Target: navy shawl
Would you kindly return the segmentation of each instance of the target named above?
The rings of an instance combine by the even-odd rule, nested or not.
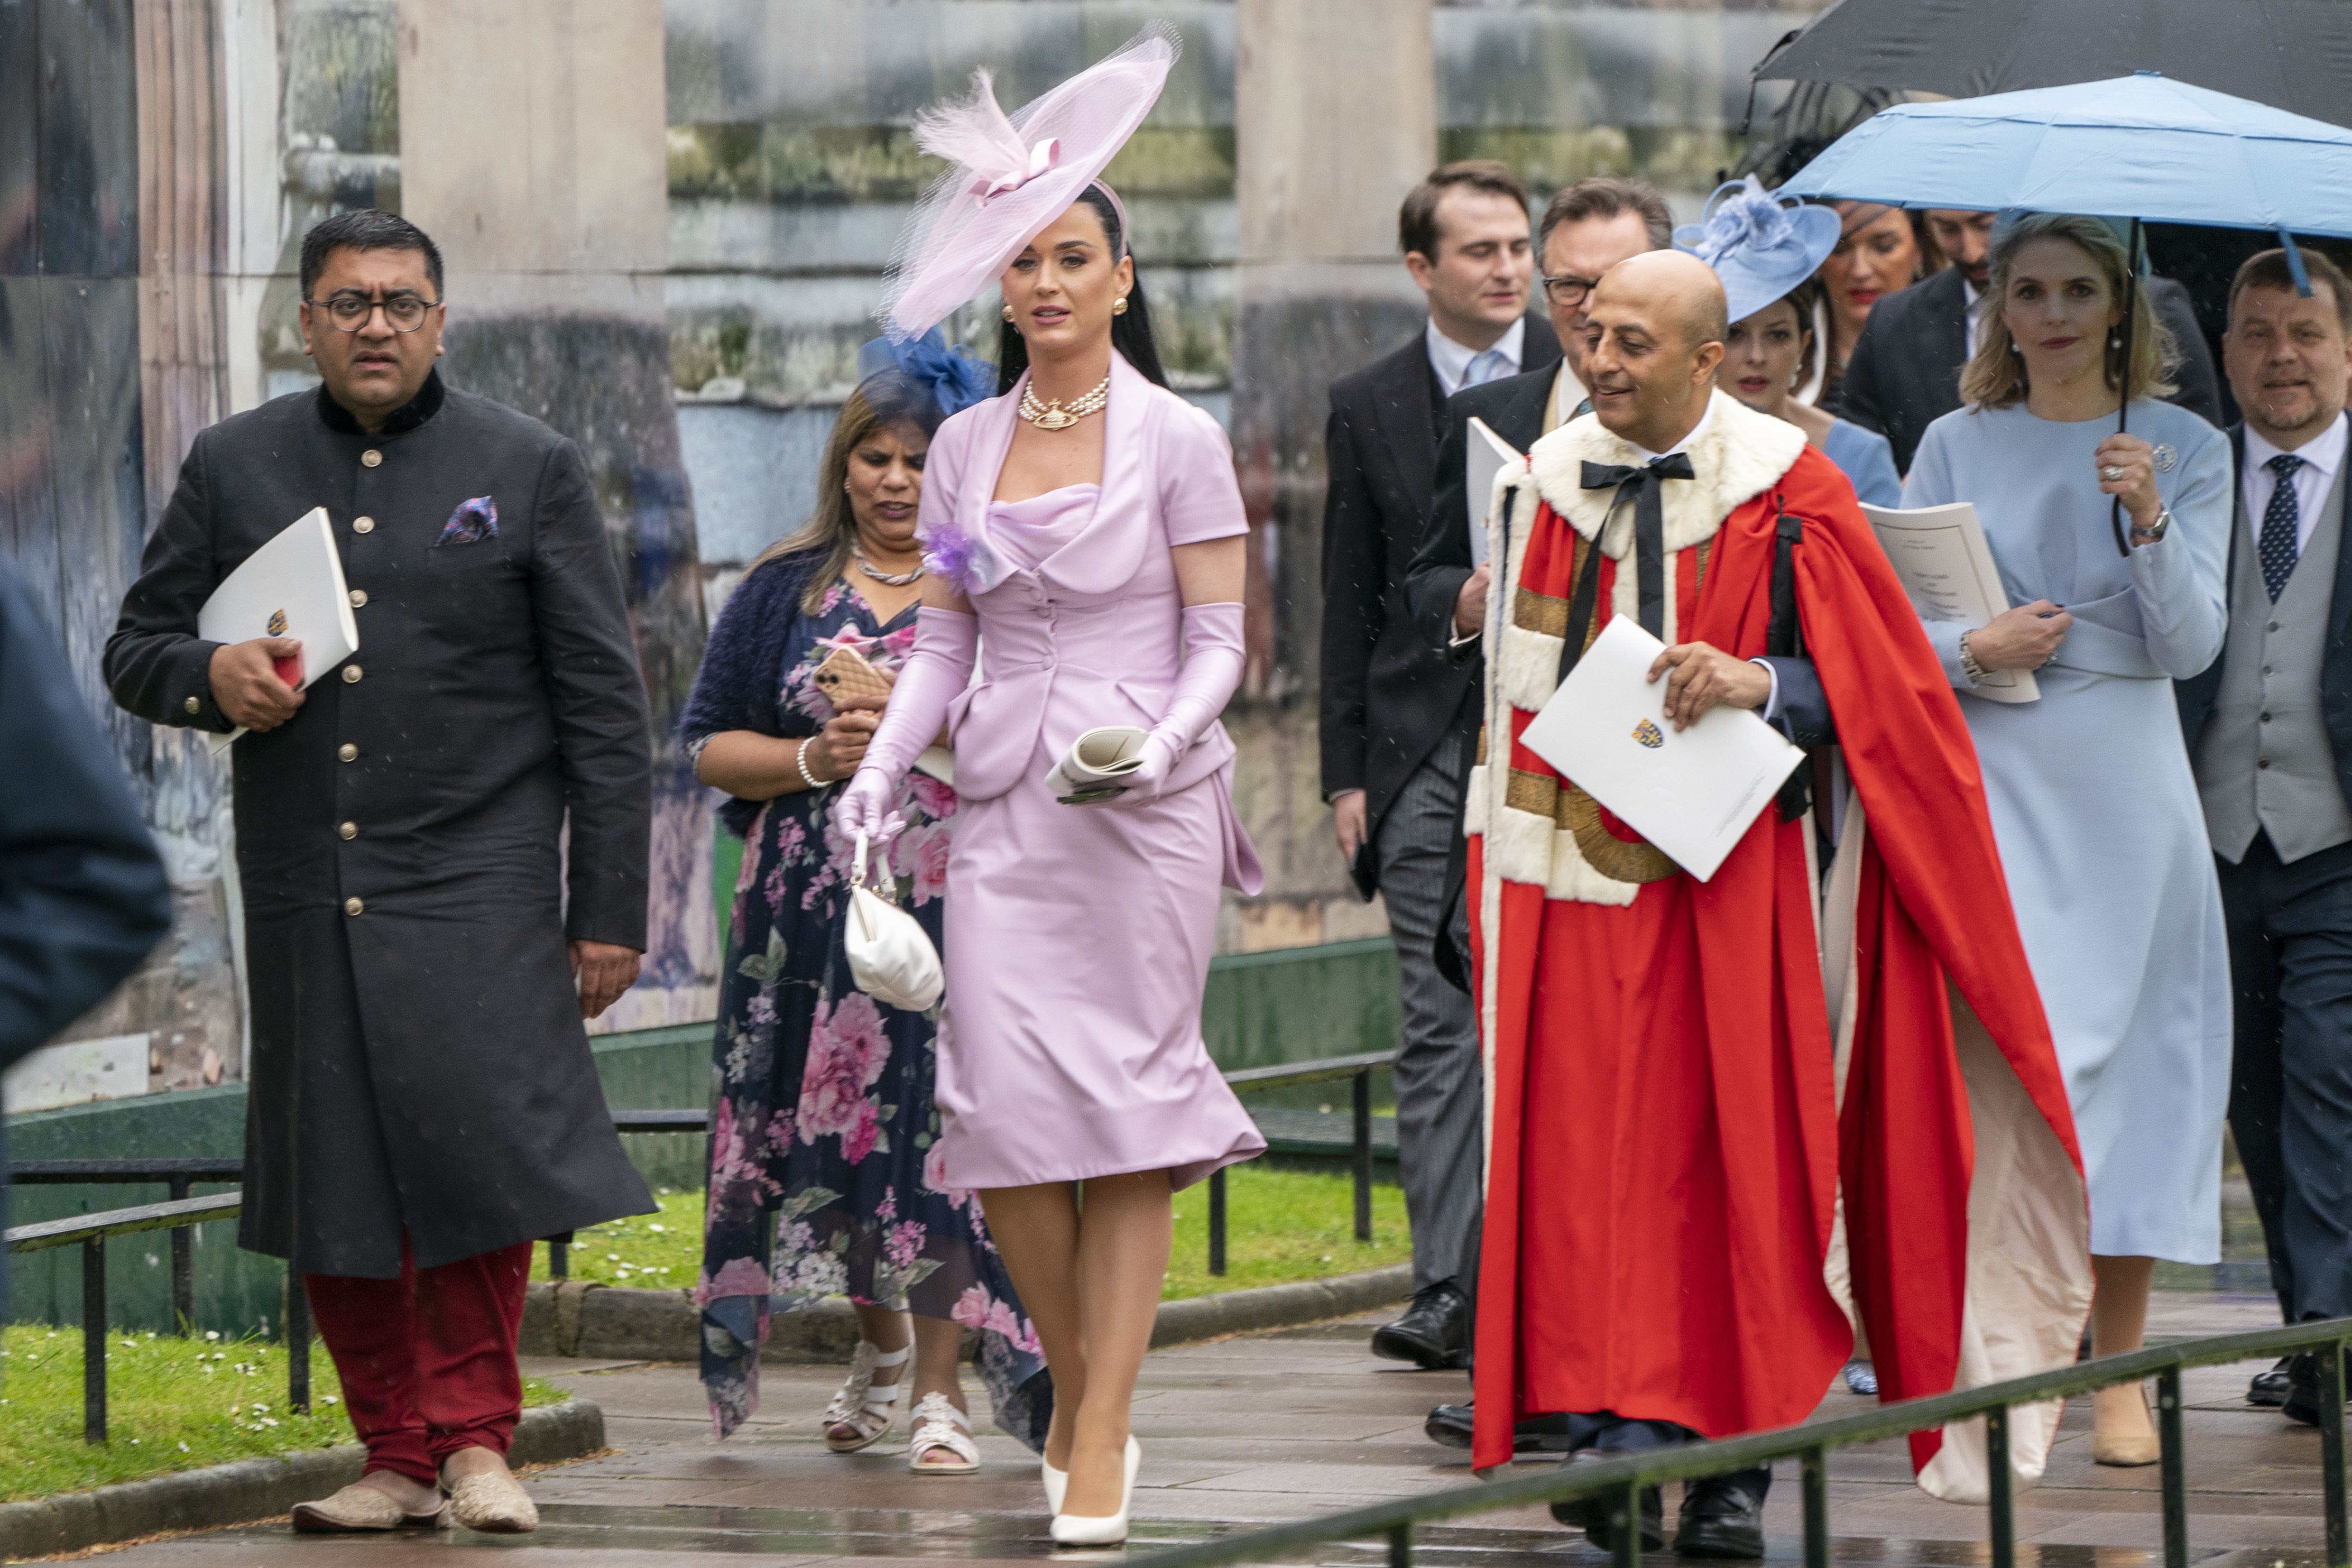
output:
[[[797,738],[817,732],[809,715],[779,712],[780,659],[810,580],[826,552],[821,549],[776,557],[752,569],[733,589],[709,635],[690,697],[678,723],[680,744],[690,747],[711,735],[731,731],[749,731],[771,737]],[[740,837],[766,803],[729,797],[718,809],[721,821]]]

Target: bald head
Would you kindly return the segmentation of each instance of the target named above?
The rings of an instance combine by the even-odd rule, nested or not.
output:
[[[1662,453],[1681,441],[1704,414],[1728,328],[1725,294],[1714,270],[1688,253],[1668,250],[1642,253],[1621,262],[1601,277],[1587,307],[1585,351],[1595,414],[1605,427],[1644,449]]]
[[[1633,257],[1612,268],[1601,281],[1601,290],[1619,290],[1654,321],[1675,326],[1685,347],[1721,342],[1729,331],[1725,292],[1714,270],[1695,256],[1681,250],[1659,250]]]

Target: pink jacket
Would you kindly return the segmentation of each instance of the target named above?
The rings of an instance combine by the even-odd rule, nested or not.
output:
[[[1181,657],[1181,601],[1170,547],[1245,532],[1246,524],[1227,439],[1212,416],[1150,382],[1114,353],[1101,494],[1092,522],[1034,572],[1010,569],[989,546],[987,512],[1014,429],[1023,381],[1009,393],[961,412],[941,424],[928,452],[919,529],[930,555],[971,563],[965,580],[981,629],[980,679],[951,703],[949,719],[959,795],[977,801],[1001,795],[1034,770],[1041,738],[1047,756],[1058,756],[1086,730],[1107,725],[1152,726],[1167,712]],[[1179,763],[1167,785],[1169,794],[1209,776],[1232,762],[1235,748],[1220,722],[1201,737]]]

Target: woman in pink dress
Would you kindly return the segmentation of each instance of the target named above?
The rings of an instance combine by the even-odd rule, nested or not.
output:
[[[999,395],[942,423],[930,447],[919,524],[930,571],[917,639],[885,720],[837,809],[844,833],[881,835],[902,773],[946,721],[955,749],[961,821],[947,863],[946,988],[937,1084],[945,1181],[979,1191],[989,1225],[1034,1323],[1057,1392],[1044,1470],[1057,1543],[1102,1544],[1123,1539],[1139,1451],[1128,1429],[1132,1388],[1150,1337],[1169,1254],[1171,1193],[1265,1146],[1204,1050],[1199,1016],[1223,885],[1255,892],[1259,868],[1229,802],[1234,748],[1217,720],[1241,674],[1246,523],[1225,437],[1212,419],[1165,388],[1118,199],[1096,177],[1149,108],[1176,53],[1172,34],[1155,30],[1005,120],[988,93],[918,121],[921,144],[959,163],[915,219],[887,321],[894,335],[919,333],[995,279],[1005,300]],[[1070,805],[1046,778],[1080,734],[1104,725],[1146,730],[1141,763],[1107,803]]]

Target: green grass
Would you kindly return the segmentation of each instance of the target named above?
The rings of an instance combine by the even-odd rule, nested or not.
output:
[[[355,1440],[331,1361],[318,1343],[311,1351],[311,1412],[299,1415],[287,1408],[287,1359],[284,1346],[271,1342],[204,1337],[187,1340],[116,1330],[107,1342],[109,1442],[96,1447],[83,1443],[82,1343],[79,1331],[13,1324],[0,1332],[0,1500],[22,1500],[241,1459],[325,1447]],[[566,1396],[552,1385],[526,1378],[525,1405],[553,1404]]]
[[[1392,1184],[1373,1189],[1374,1238],[1367,1245],[1354,1240],[1352,1183],[1345,1174],[1272,1169],[1255,1162],[1231,1169],[1228,1185],[1228,1273],[1220,1279],[1206,1273],[1208,1184],[1202,1182],[1176,1195],[1172,1260],[1162,1299],[1185,1299],[1215,1291],[1317,1279],[1384,1266],[1410,1258],[1410,1243],[1402,1191]],[[657,1193],[661,1213],[581,1231],[568,1258],[570,1279],[610,1285],[690,1289],[699,1274],[703,1195],[666,1190]],[[535,1254],[533,1279],[547,1279],[545,1248]]]
[[[1267,1167],[1260,1161],[1229,1168],[1227,1230],[1228,1272],[1220,1278],[1207,1273],[1208,1184],[1204,1181],[1176,1194],[1172,1258],[1162,1300],[1179,1300],[1225,1290],[1307,1280],[1387,1266],[1411,1258],[1411,1247],[1402,1192],[1393,1184],[1375,1184],[1372,1190],[1373,1238],[1361,1244],[1353,1237],[1353,1183],[1348,1175]]]

